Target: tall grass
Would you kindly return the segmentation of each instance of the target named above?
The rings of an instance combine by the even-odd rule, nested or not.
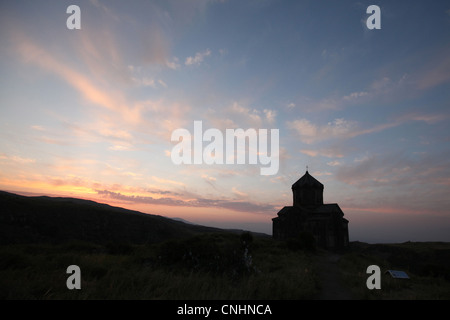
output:
[[[317,290],[316,279],[311,267],[311,257],[301,251],[290,250],[281,243],[268,239],[254,239],[250,237],[231,234],[207,234],[188,239],[150,245],[109,244],[105,246],[87,243],[75,242],[58,245],[12,245],[0,247],[0,299],[7,299],[306,299],[314,297]],[[81,290],[69,290],[66,286],[67,277],[66,268],[73,263],[81,268]]]

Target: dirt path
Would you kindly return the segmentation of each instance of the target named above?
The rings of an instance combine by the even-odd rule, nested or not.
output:
[[[342,283],[340,276],[338,262],[340,258],[339,254],[328,252],[323,252],[325,253],[320,253],[316,260],[317,273],[319,277],[320,281],[320,286],[321,290],[316,298],[319,300],[351,300],[352,296],[350,292]]]

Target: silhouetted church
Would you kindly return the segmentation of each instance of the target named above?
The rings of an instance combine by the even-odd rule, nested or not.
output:
[[[293,206],[286,206],[278,212],[278,217],[273,218],[273,237],[276,239],[281,239],[298,238],[301,232],[310,232],[314,237],[318,246],[328,249],[341,249],[348,246],[349,239],[348,228],[348,220],[343,218],[344,214],[338,204],[323,204],[323,195],[324,185],[314,178],[307,172],[296,182],[292,185],[293,197]]]

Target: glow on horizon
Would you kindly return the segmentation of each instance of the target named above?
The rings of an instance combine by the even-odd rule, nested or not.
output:
[[[77,197],[155,214],[181,218],[199,224],[271,233],[271,220],[281,208],[292,204],[291,185],[304,174],[307,164],[312,175],[325,185],[324,202],[338,203],[350,221],[350,240],[380,242],[418,240],[450,241],[450,107],[450,7],[446,1],[380,1],[382,29],[368,30],[365,23],[370,2],[246,1],[225,0],[183,1],[119,1],[85,0],[76,3],[81,9],[81,30],[67,30],[66,25],[68,1],[25,1],[3,1],[0,5],[0,160],[0,189],[19,193]],[[180,128],[193,129],[194,121],[203,121],[204,128],[231,129],[279,129],[280,153],[279,173],[272,176],[260,176],[260,165],[174,165],[171,160],[171,132]]]

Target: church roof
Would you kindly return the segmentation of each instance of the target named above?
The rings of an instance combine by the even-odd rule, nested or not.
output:
[[[319,206],[318,207],[314,209],[314,213],[317,214],[323,214],[338,213],[344,215],[343,211],[341,209],[337,203],[329,203],[331,204],[326,204]]]
[[[342,216],[345,214],[343,212],[337,203],[332,203],[330,204],[324,204],[314,208],[303,207],[287,206],[283,207],[278,213],[278,216],[290,215],[291,214],[299,215],[303,213],[305,214],[312,215],[323,215],[338,214]]]
[[[306,171],[306,173],[296,182],[292,185],[292,189],[296,189],[306,187],[312,187],[319,188],[323,189],[324,188],[323,184],[310,175],[308,171]]]

